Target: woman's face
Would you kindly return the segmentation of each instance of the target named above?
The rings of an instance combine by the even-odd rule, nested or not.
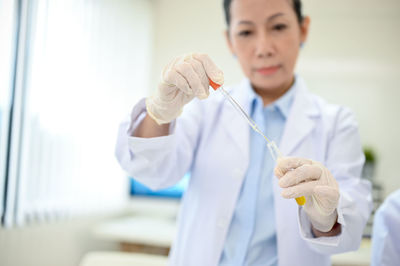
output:
[[[295,64],[297,59],[301,43],[305,41],[308,32],[309,18],[306,18],[300,27],[291,0],[233,0],[230,8],[231,20],[230,27],[227,33],[228,44],[233,54],[236,55],[246,76],[249,78],[254,88],[259,95],[271,94],[271,95],[284,93],[291,85],[293,81]]]

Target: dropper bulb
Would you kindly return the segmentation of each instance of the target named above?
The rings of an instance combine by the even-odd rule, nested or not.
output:
[[[214,82],[210,79],[209,80],[210,86],[215,90],[216,90],[221,87],[221,85]]]

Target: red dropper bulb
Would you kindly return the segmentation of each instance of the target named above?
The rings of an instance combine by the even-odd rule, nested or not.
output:
[[[220,86],[221,88],[221,85],[214,82],[210,79],[209,80],[210,86],[215,90],[217,90]]]

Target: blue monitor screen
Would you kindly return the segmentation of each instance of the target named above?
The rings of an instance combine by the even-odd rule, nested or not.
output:
[[[177,184],[169,188],[164,189],[155,191],[147,187],[143,184],[137,181],[133,178],[130,178],[130,194],[133,195],[140,195],[151,196],[162,197],[177,198],[181,198],[188,185],[190,177],[190,173],[187,173]]]

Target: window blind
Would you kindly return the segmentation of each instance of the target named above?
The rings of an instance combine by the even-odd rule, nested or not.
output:
[[[19,162],[17,167],[14,212],[9,214],[14,223],[21,224],[32,222],[51,220],[119,208],[128,200],[130,184],[114,158],[114,147],[119,122],[138,99],[146,94],[148,88],[152,41],[151,3],[145,0],[123,1],[101,0],[74,0],[70,1],[58,0],[34,1],[31,13],[29,55],[26,64],[26,75],[24,76],[23,117],[21,124],[20,147],[18,154]]]

